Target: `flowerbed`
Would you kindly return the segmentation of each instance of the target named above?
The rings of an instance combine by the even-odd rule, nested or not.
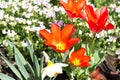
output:
[[[99,76],[105,80],[106,78],[103,73],[101,73],[98,67],[100,63],[106,61],[105,55],[106,56],[110,55],[115,57],[114,67],[114,71],[111,69],[108,73],[112,75],[114,74],[119,75],[118,67],[119,63],[120,47],[120,27],[119,29],[120,22],[119,17],[120,19],[120,2],[112,0],[111,1],[93,0],[85,1],[87,0],[61,0],[57,1],[51,0],[13,0],[0,0],[0,29],[1,35],[0,41],[1,47],[8,50],[7,56],[3,56],[7,54],[0,53],[2,58],[10,68],[13,72],[16,75],[17,79],[24,80],[32,79],[35,80],[39,80],[58,79],[59,75],[64,71],[69,80],[73,80],[77,79],[78,80],[90,80],[94,78],[98,80],[100,79]],[[1,71],[0,75],[0,79],[8,79],[14,80],[13,78],[5,75]],[[11,64],[8,59],[9,57],[14,59],[16,65],[15,67],[12,62]],[[5,76],[6,78],[1,77]]]

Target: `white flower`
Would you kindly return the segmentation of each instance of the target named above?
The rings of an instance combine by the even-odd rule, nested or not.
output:
[[[112,11],[116,8],[116,4],[110,4],[110,9],[111,7]]]
[[[2,30],[3,35],[4,34],[7,34],[7,32],[5,28],[4,30]]]
[[[54,10],[55,12],[59,12],[60,10],[58,6],[54,6]]]
[[[63,14],[65,14],[65,9],[63,7],[59,7],[60,12]]]
[[[44,8],[46,11],[46,18],[50,18],[51,17],[55,18],[56,17],[55,12],[53,9],[54,8],[47,8],[49,9],[45,8]]]
[[[23,40],[21,43],[22,47],[27,47],[27,43]]]
[[[2,1],[0,0],[0,8],[8,8],[8,6],[7,2],[3,1],[5,0]]]
[[[106,37],[107,36],[107,32],[103,30],[104,31],[100,31],[102,32],[96,34],[95,36],[98,38]]]
[[[120,55],[120,48],[116,50],[116,54],[119,55]]]
[[[106,40],[109,42],[114,42],[115,43],[117,39],[117,37],[113,36],[109,36],[109,39]]]
[[[16,37],[14,36],[18,34],[13,30],[8,30],[7,32],[7,36],[11,37],[13,39]]]
[[[4,10],[0,10],[0,19],[3,19],[4,15]]]
[[[14,21],[15,17],[11,16],[9,17],[11,21]]]
[[[116,12],[120,13],[120,7],[119,5],[116,9]]]
[[[28,25],[31,25],[32,23],[32,21],[28,20],[26,21]]]
[[[67,67],[68,65],[69,64],[61,63],[54,63],[50,61],[48,54],[44,51],[42,52],[45,58],[45,62],[47,63],[47,66],[41,70],[42,75],[41,73],[42,79],[43,80],[44,80],[44,79],[46,76],[51,77],[57,76],[58,74],[62,74],[62,67]]]
[[[3,40],[2,44],[7,47],[8,45],[7,41],[5,40]]]
[[[80,30],[79,29],[79,34],[82,35],[82,31]]]
[[[69,65],[62,63],[55,63],[55,64],[51,62],[48,62],[48,66],[42,69],[42,80],[45,80],[43,79],[47,76],[50,77],[58,76],[57,75],[62,73],[62,67],[67,67]]]
[[[120,59],[120,54],[118,57],[119,61]]]

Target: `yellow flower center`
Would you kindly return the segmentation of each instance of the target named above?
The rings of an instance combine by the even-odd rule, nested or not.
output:
[[[61,42],[56,45],[56,49],[60,50],[64,50],[65,48],[65,44]]]
[[[54,64],[53,62],[49,61],[47,64],[47,66],[50,66]]]
[[[72,61],[73,65],[78,66],[80,65],[80,60],[76,58]]]
[[[60,73],[56,72],[55,71],[54,76],[56,76]]]

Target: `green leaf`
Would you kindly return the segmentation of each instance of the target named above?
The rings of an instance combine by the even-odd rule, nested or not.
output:
[[[29,63],[28,61],[26,67],[33,75],[34,77],[35,75],[34,71],[32,67]]]
[[[33,59],[34,52],[33,45],[29,43],[31,43],[28,39],[27,44],[28,46],[27,47],[29,51],[32,61],[33,62],[34,62]]]
[[[40,66],[40,72],[43,68],[44,60],[44,56],[41,57]],[[40,74],[40,80],[42,79],[42,77]],[[41,72],[39,73],[41,74]]]
[[[3,80],[15,80],[15,79],[5,74],[1,73],[0,74],[0,79]]]
[[[10,47],[13,51],[13,53],[17,54],[22,62],[22,64],[26,65],[27,63],[25,59],[21,53],[16,47],[13,43],[8,40],[7,41]]]
[[[10,68],[14,73],[20,80],[23,80],[21,74],[19,72],[12,63],[10,63],[4,55],[0,52],[0,53],[2,56],[2,58]]]
[[[36,56],[33,57],[34,63],[34,68],[35,74],[36,76],[34,77],[39,78],[40,78],[40,66],[38,62],[38,60]]]
[[[34,51],[33,46],[29,40],[27,42],[28,46],[27,47],[29,51],[32,61],[32,62],[34,66],[32,67],[34,67],[35,79],[38,80],[39,80],[40,76],[40,66],[37,58],[35,54],[34,55]]]
[[[22,62],[17,54],[15,54],[15,60],[17,64],[20,71],[25,79],[28,80],[29,76],[29,74],[26,69],[22,63]]]

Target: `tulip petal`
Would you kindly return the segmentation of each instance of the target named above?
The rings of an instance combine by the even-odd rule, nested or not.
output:
[[[50,39],[51,41],[51,33],[50,33],[44,29],[45,30],[41,30],[39,31],[40,37],[41,35],[44,39],[49,41]]]
[[[79,54],[78,57],[81,58],[84,56],[86,49],[85,48],[81,48],[76,52]]]
[[[96,23],[97,16],[96,15],[92,6],[88,5],[87,5],[85,9],[88,19],[88,22],[90,20],[95,23]]]
[[[101,25],[102,26],[104,26],[108,18],[108,11],[107,7],[101,7],[97,12],[96,10],[97,19],[98,17],[97,23]]]
[[[71,24],[67,24],[67,26],[66,24],[61,32],[62,37],[62,41],[66,41],[66,40],[70,39],[70,37],[74,31],[75,29],[75,27]]]
[[[72,45],[76,43],[81,39],[79,38],[71,38],[70,40],[69,38],[68,45]]]
[[[60,42],[61,38],[59,37],[61,36],[60,33],[60,31],[61,33],[60,28],[57,24],[53,23],[51,26],[51,31],[53,39],[53,43],[58,44],[56,43]]]
[[[89,21],[88,24],[90,28],[91,31],[95,33],[96,33],[100,32],[97,30],[100,30],[96,28],[98,28],[97,24],[93,23],[95,22]]]
[[[76,6],[77,10],[76,8],[77,12],[77,13],[81,13],[80,12],[86,4],[86,0],[78,0],[77,4],[76,2]]]
[[[105,28],[105,30],[107,30],[114,29],[114,28],[113,24],[109,23],[108,23]]]
[[[61,7],[62,6],[66,9],[64,10],[69,10],[69,11],[73,10],[73,12],[75,8],[73,8],[73,5],[75,5],[74,0],[68,0],[68,2],[67,3],[62,0],[60,0]]]

